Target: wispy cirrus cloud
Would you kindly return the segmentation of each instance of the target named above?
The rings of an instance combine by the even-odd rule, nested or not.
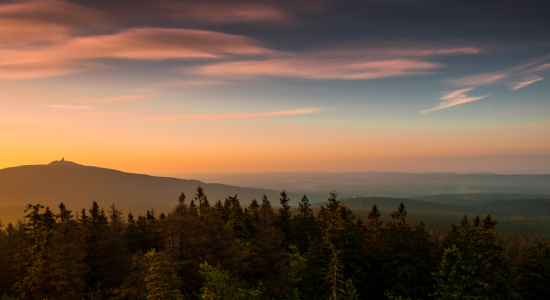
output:
[[[328,7],[326,1],[294,0],[275,0],[267,1],[245,0],[204,0],[200,1],[192,0],[159,0],[155,1],[141,0],[134,0],[128,10],[128,3],[120,1],[91,1],[87,4],[104,11],[112,13],[127,19],[149,20],[153,19],[189,20],[200,23],[212,23],[216,24],[237,23],[276,24],[285,24],[294,23],[298,14],[304,12],[318,12],[323,11]]]
[[[64,109],[76,110],[89,109],[93,107],[91,106],[85,106],[67,105],[49,105],[45,107],[53,108]]]
[[[549,59],[548,55],[517,67],[511,68],[496,72],[492,72],[476,74],[460,78],[452,79],[446,81],[449,83],[456,86],[481,86],[501,82],[509,78],[528,75],[550,69],[550,63],[544,62]],[[517,88],[523,87],[537,81],[537,80]],[[509,83],[514,87],[514,83]],[[531,79],[527,79],[525,82],[529,81]],[[534,78],[532,76],[527,78]],[[543,78],[538,80],[545,79]]]
[[[11,1],[4,4],[0,4],[0,18],[30,20],[37,20],[48,23],[55,24],[61,24],[73,26],[79,26],[83,25],[87,26],[107,21],[112,15],[107,12],[85,6],[67,1],[51,0],[32,0],[28,1]]]
[[[290,58],[288,59],[273,59],[261,61],[232,62],[201,66],[194,69],[183,71],[201,75],[220,77],[243,78],[253,78],[259,76],[268,76],[289,77],[309,79],[345,79],[349,80],[370,79],[398,76],[427,74],[437,68],[441,67],[442,64],[410,59],[396,59],[362,62],[364,61],[331,61],[302,58]]]
[[[99,118],[105,118],[121,116],[132,114],[134,112],[94,112],[92,113],[84,113],[68,115],[64,116],[64,118],[77,119]]]
[[[308,53],[300,53],[281,58],[272,58],[263,60],[214,63],[214,64],[201,66],[181,70],[186,73],[206,76],[245,79],[261,76],[270,76],[315,79],[363,80],[399,76],[432,74],[435,69],[443,67],[441,63],[429,61],[425,57],[441,55],[474,54],[479,53],[480,49],[473,47],[441,47],[433,46],[429,47],[415,44],[403,48],[401,44],[397,46],[355,47],[331,49]]]
[[[375,44],[384,44],[381,46],[357,46],[350,43],[349,48],[341,48],[330,49],[313,53],[313,57],[340,57],[344,56],[349,57],[365,58],[372,57],[380,58],[389,57],[410,57],[433,56],[452,55],[475,54],[482,52],[481,48],[468,46],[446,46],[422,43],[423,42],[396,41],[394,42],[384,41],[386,42],[378,42]]]
[[[105,98],[101,98],[89,100],[86,100],[86,102],[101,103],[123,102],[127,101],[142,100],[147,99],[152,97],[149,95],[124,95],[126,96],[109,97]]]
[[[33,43],[37,43],[44,42],[49,43],[61,41],[69,37],[69,28],[62,25],[49,23],[38,20],[0,18],[0,47],[5,47],[14,48],[24,46]]]
[[[526,78],[522,81],[517,82],[513,82],[509,84],[511,90],[516,90],[524,87],[544,79],[543,77],[535,76],[531,76],[527,78]]]
[[[18,49],[0,48],[0,78],[15,79],[36,78],[59,75],[85,70],[99,66],[92,60],[103,58],[112,58],[142,60],[191,59],[202,58],[220,58],[227,55],[272,55],[277,52],[261,46],[253,39],[246,37],[205,30],[187,29],[139,28],[108,35],[102,35],[73,38],[62,43],[51,45]]]
[[[210,114],[205,114],[183,115],[173,116],[155,117],[147,118],[147,120],[158,121],[186,120],[201,120],[224,119],[237,119],[260,118],[278,117],[289,116],[318,113],[321,110],[317,109],[300,109],[298,110],[293,110],[272,112],[256,113],[232,113]]]
[[[479,100],[488,96],[488,95],[483,96],[471,97],[465,94],[475,88],[471,87],[467,88],[451,91],[439,99],[443,101],[433,108],[421,111],[422,114],[428,113],[434,111],[462,104],[474,101]]]

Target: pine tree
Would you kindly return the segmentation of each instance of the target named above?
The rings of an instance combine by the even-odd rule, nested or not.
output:
[[[256,199],[253,199],[248,207],[248,213],[250,220],[251,218],[252,223],[256,224],[259,220],[259,212],[260,206],[257,201]]]
[[[509,258],[505,256],[503,248],[495,235],[494,227],[496,222],[492,221],[490,214],[487,214],[484,219],[480,221],[479,218],[474,219],[474,225],[472,228],[468,223],[467,218],[463,217],[458,228],[454,225],[442,244],[445,249],[456,247],[460,253],[464,266],[470,273],[471,278],[470,285],[467,289],[463,291],[464,297],[474,299],[518,299],[519,296],[516,291],[517,283],[517,275]]]
[[[17,277],[16,267],[19,263],[18,258],[20,255],[21,248],[19,246],[19,231],[12,223],[8,223],[4,230],[1,221],[0,223],[0,294],[12,294],[12,287]]]
[[[44,297],[48,299],[58,299],[63,300],[78,299],[82,298],[86,289],[85,275],[88,271],[84,263],[85,254],[81,244],[80,234],[78,230],[78,223],[74,220],[70,210],[67,210],[62,202],[59,206],[60,212],[57,216],[58,222],[57,227],[52,236],[51,241],[47,249],[46,258],[48,262],[47,268],[44,276],[51,286],[48,292],[42,295]]]
[[[46,257],[47,250],[46,249],[49,243],[54,230],[56,221],[55,216],[47,206],[43,214],[39,211],[45,207],[39,204],[33,206],[29,204],[24,212],[31,211],[25,218],[28,222],[24,228],[24,245],[19,258],[21,262],[20,266],[22,275],[12,288],[19,294],[19,299],[44,299],[43,295],[47,293],[51,288],[50,283],[45,280],[45,275],[48,265]]]
[[[108,224],[108,220],[103,209],[99,208],[98,204],[94,201],[91,208],[89,210],[89,215],[88,217],[83,209],[79,225],[85,253],[85,262],[89,268],[87,283],[89,287],[94,287],[95,290],[99,289],[105,284],[105,275],[110,267],[104,264],[104,260],[106,256],[103,245]]]
[[[170,262],[168,256],[159,253],[154,250],[150,250],[144,257],[146,267],[144,281],[147,291],[147,300],[182,300],[184,299],[179,289],[181,285],[180,279],[178,278],[175,266]]]
[[[436,299],[446,300],[449,299],[468,299],[468,291],[471,287],[473,279],[471,275],[472,273],[472,267],[465,263],[458,248],[453,245],[452,247],[445,249],[438,270],[433,273],[435,281],[435,292],[430,296]]]
[[[112,204],[108,212],[108,224],[104,233],[100,251],[105,254],[101,263],[103,272],[104,284],[105,289],[113,289],[120,286],[126,277],[131,263],[131,255],[124,239],[124,228],[125,224],[122,211],[118,210],[114,204]]]
[[[145,262],[144,255],[140,252],[131,255],[132,262],[129,271],[129,275],[124,281],[122,285],[118,288],[114,289],[112,299],[117,300],[145,300],[147,296],[147,290],[145,282],[146,267]]]
[[[301,253],[306,253],[308,249],[317,238],[319,238],[319,232],[314,215],[309,203],[309,200],[305,194],[301,199],[298,209],[297,213],[293,219],[293,225],[295,233],[294,238],[294,243],[298,248]]]
[[[342,250],[336,250],[333,244],[327,241],[327,243],[332,252],[329,264],[327,271],[326,280],[330,287],[330,293],[328,298],[331,300],[343,300],[344,298],[343,291],[344,293],[344,268],[341,261],[339,257],[342,253]]]
[[[221,204],[221,200],[218,200],[215,205],[214,204],[213,210],[217,211],[221,213],[223,213],[224,209],[224,207],[222,203]]]
[[[206,194],[204,192],[203,187],[199,186],[195,195],[195,201],[199,203],[199,206],[198,211],[201,216],[209,211],[210,207]]]
[[[248,267],[244,260],[243,253],[245,250],[240,248],[244,245],[238,242],[232,229],[226,225],[222,218],[220,213],[216,211],[205,216],[201,229],[200,235],[202,236],[200,248],[201,260],[199,263],[204,262],[219,266],[237,275],[241,275],[245,270]]]
[[[432,272],[435,268],[434,261],[431,255],[431,245],[429,241],[429,236],[422,221],[414,227],[406,222],[407,210],[402,202],[396,211],[391,214],[393,220],[386,224],[384,231],[385,237],[378,253],[381,255],[381,260],[382,268],[379,277],[384,279],[385,283],[381,283],[388,293],[398,297],[418,299],[427,297],[432,292],[433,282]]]
[[[261,299],[262,294],[262,290],[259,288],[248,289],[244,288],[245,284],[243,281],[238,278],[233,277],[230,272],[219,267],[213,267],[206,262],[199,267],[201,268],[200,273],[205,279],[205,283],[200,291],[200,299],[209,300],[246,300]]]
[[[284,189],[280,194],[280,201],[281,207],[278,212],[274,221],[274,226],[280,230],[283,235],[284,239],[283,245],[288,248],[294,239],[294,235],[293,237],[294,230],[292,222],[292,214],[290,210],[289,202],[290,200],[287,195]]]
[[[392,219],[396,221],[399,226],[404,226],[407,213],[407,212],[403,203],[402,201],[399,206],[397,211],[394,211],[391,215]]]
[[[260,281],[265,288],[265,293],[266,297],[278,297],[294,293],[289,287],[292,279],[287,274],[287,259],[286,252],[282,245],[284,238],[279,229],[273,226],[275,215],[271,206],[270,202],[264,194],[260,208],[259,222],[255,230],[256,234],[252,240],[252,251],[253,253],[251,265],[253,278]]]
[[[237,237],[244,240],[248,239],[250,234],[247,230],[244,220],[245,215],[237,195],[233,197],[228,197],[230,205],[229,213],[229,217],[227,221],[227,225],[231,227],[235,233]]]
[[[383,222],[380,219],[381,214],[377,207],[374,203],[371,210],[368,214],[366,223],[364,224],[365,230],[365,235],[367,242],[369,242],[372,248],[375,255],[378,251],[380,241],[383,235],[383,229],[381,226]]]
[[[520,277],[519,284],[520,288],[519,289],[524,300],[535,300],[550,299],[550,247],[544,245],[539,241],[537,244],[530,247],[525,255],[524,262],[519,265],[518,272]]]

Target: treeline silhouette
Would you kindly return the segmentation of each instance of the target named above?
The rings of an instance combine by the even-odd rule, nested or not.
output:
[[[276,211],[266,196],[243,209],[236,195],[211,205],[200,186],[194,198],[188,202],[183,192],[179,197],[177,205],[170,213],[158,215],[152,210],[141,216],[125,215],[113,205],[106,212],[94,202],[89,210],[73,213],[61,203],[55,212],[39,204],[27,206],[25,218],[17,223],[0,226],[0,294],[4,295],[2,299],[63,299],[205,299],[209,300],[260,299],[550,299],[550,249],[547,243],[516,239],[513,258],[495,233],[495,222],[488,213],[483,219],[476,216],[470,225],[465,215],[459,223],[441,234],[428,230],[424,222],[409,223],[403,202],[391,215],[391,221],[384,222],[375,204],[363,221],[337,199],[337,193],[331,193],[327,204],[314,215],[308,200],[304,195],[296,210],[290,208],[288,195],[283,191],[279,199],[280,207]]]

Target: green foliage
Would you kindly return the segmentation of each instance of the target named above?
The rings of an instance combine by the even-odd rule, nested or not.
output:
[[[550,247],[539,242],[535,245],[531,246],[525,256],[524,262],[519,267],[518,272],[520,276],[519,284],[520,286],[520,292],[524,300],[546,299],[550,299]]]
[[[412,227],[406,220],[407,212],[402,202],[396,211],[392,213],[392,221],[388,222],[384,229],[384,238],[381,242],[379,254],[381,266],[381,283],[384,289],[396,296],[410,297],[415,299],[424,298],[431,292],[433,284],[433,278],[431,274],[435,267],[434,260],[431,254],[431,245],[428,239],[429,235],[426,231],[424,223],[420,222]]]
[[[488,213],[483,220],[475,218],[473,227],[469,225],[467,218],[463,217],[458,228],[454,227],[443,243],[443,253],[439,269],[435,275],[437,283],[435,296],[439,299],[479,299],[519,299],[520,297],[517,292],[517,275],[511,261],[504,253],[499,241],[495,236],[494,229],[496,222],[492,221],[491,217]]]
[[[343,295],[343,298],[347,300],[358,300],[359,298],[359,296],[357,290],[354,285],[352,280],[350,279],[348,279],[345,283],[345,287]]]
[[[473,268],[465,263],[458,249],[454,245],[450,248],[445,249],[444,253],[437,272],[434,272],[435,286],[435,291],[431,296],[435,299],[465,299],[467,294],[468,290],[472,288],[473,280],[472,274],[473,272]]]
[[[166,255],[160,254],[153,249],[147,253],[144,257],[146,267],[144,281],[147,291],[147,300],[178,300],[183,299],[183,296],[178,288],[181,284],[174,265],[170,263]]]
[[[392,293],[388,291],[387,290],[384,294],[385,298],[389,300],[413,300],[409,297],[405,298],[406,297],[400,296],[396,296]]]
[[[199,298],[205,300],[246,300],[261,299],[262,294],[262,290],[261,286],[249,289],[244,288],[244,283],[238,278],[233,277],[229,272],[218,267],[214,267],[205,262],[200,265],[200,274],[204,277],[206,281],[200,291]]]

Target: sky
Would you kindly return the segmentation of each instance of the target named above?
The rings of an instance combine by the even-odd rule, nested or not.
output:
[[[550,173],[550,21],[547,1],[515,0],[444,0],[292,0],[121,1],[85,0],[75,1],[33,0],[29,1],[0,1],[0,168],[45,163],[62,158],[83,164],[151,174],[268,172],[341,172],[370,171]]]

